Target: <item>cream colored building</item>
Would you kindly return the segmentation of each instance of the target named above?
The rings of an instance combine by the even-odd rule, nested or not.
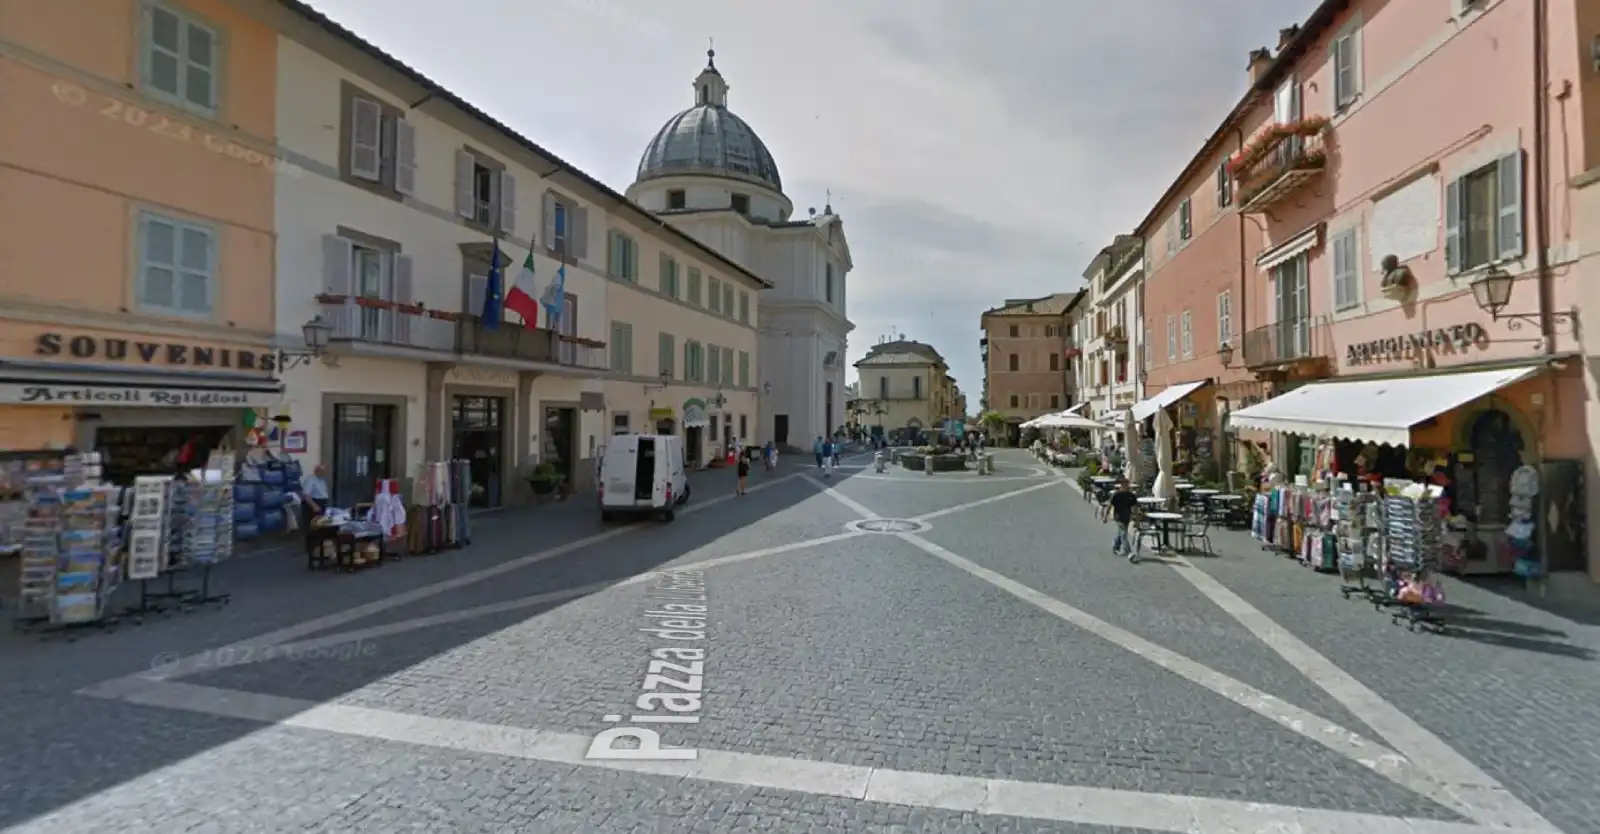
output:
[[[1574,197],[1576,218],[1578,222],[1579,261],[1575,268],[1580,271],[1578,306],[1580,319],[1586,323],[1600,310],[1600,164],[1575,181]],[[1580,328],[1582,361],[1586,366],[1583,376],[1587,390],[1584,406],[1587,437],[1590,449],[1600,449],[1600,335],[1590,329]],[[1588,528],[1587,571],[1590,578],[1600,584],[1600,533],[1595,530],[1595,520],[1600,518],[1600,465],[1592,453],[1587,460],[1585,473]],[[1594,129],[1597,136],[1596,143],[1600,146],[1600,123]],[[1594,96],[1600,102],[1600,89]]]
[[[284,371],[284,408],[305,447],[304,464],[326,463],[337,504],[368,500],[375,478],[411,478],[425,461],[469,459],[478,502],[490,506],[518,499],[530,468],[548,462],[580,489],[590,488],[597,451],[615,431],[660,431],[678,434],[702,462],[736,434],[754,440],[760,279],[722,254],[658,220],[651,212],[345,30],[331,30],[314,13],[299,6],[249,3],[276,35],[275,157],[287,163],[275,166],[275,317],[279,344],[301,344],[301,324],[318,314],[333,330],[322,359]],[[493,253],[498,248],[507,292],[530,256],[535,279],[524,289],[537,298],[562,274],[552,307],[526,319],[507,309],[489,321],[484,304]]]
[[[859,392],[863,401],[864,422],[868,430],[891,436],[898,430],[914,430],[926,433],[934,432],[945,420],[955,416],[959,400],[959,391],[942,355],[930,345],[910,340],[896,340],[877,344],[857,364]]]

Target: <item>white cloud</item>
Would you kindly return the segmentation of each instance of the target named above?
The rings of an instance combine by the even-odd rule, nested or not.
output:
[[[716,38],[719,65],[731,85],[730,104],[769,144],[797,207],[820,206],[831,188],[857,257],[850,290],[853,360],[890,327],[940,348],[975,407],[982,380],[976,341],[978,312],[1001,299],[1071,289],[1093,252],[1136,224],[1243,90],[1247,50],[1273,44],[1278,27],[1301,21],[1315,0],[1015,0],[986,4],[949,0],[783,3],[742,0],[560,0],[530,4],[520,0],[313,0],[319,9],[620,191],[630,183],[643,146],[668,117],[692,102],[690,82],[703,64],[707,37]]]

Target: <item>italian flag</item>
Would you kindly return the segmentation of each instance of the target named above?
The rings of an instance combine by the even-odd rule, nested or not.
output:
[[[523,265],[505,293],[504,306],[522,316],[527,327],[537,327],[539,307],[537,301],[529,292],[535,281],[533,256],[531,250],[525,258]]]

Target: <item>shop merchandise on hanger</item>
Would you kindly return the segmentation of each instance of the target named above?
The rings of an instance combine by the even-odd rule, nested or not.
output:
[[[1414,629],[1421,626],[1440,627],[1431,608],[1445,600],[1436,575],[1443,527],[1441,499],[1442,491],[1439,487],[1403,481],[1385,482],[1385,494],[1382,500],[1384,551],[1380,572],[1386,597],[1374,601],[1377,606],[1400,606],[1402,610],[1394,614],[1395,621],[1404,621]]]

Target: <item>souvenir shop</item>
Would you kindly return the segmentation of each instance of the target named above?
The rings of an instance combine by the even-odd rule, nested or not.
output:
[[[1209,380],[1172,385],[1133,405],[1130,409],[1138,425],[1144,460],[1154,460],[1154,442],[1157,412],[1170,408],[1173,418],[1172,443],[1174,474],[1189,477],[1206,477],[1207,482],[1215,480],[1215,462],[1214,434],[1217,422],[1211,418],[1214,407],[1214,389]],[[1113,428],[1120,428],[1120,424],[1113,424]]]
[[[477,491],[471,460],[455,459],[448,461],[422,463],[412,483],[409,499],[399,479],[381,479],[375,483],[370,499],[350,507],[302,505],[306,533],[307,564],[309,569],[332,568],[346,572],[380,565],[410,555],[430,554],[471,544],[471,510]]]
[[[1422,376],[1325,382],[1307,385],[1230,415],[1233,426],[1278,433],[1289,458],[1269,466],[1253,512],[1253,531],[1264,547],[1290,555],[1311,567],[1346,576],[1345,594],[1371,594],[1379,603],[1403,605],[1411,618],[1443,598],[1435,574],[1511,573],[1526,578],[1536,578],[1585,545],[1580,534],[1562,536],[1539,530],[1534,520],[1553,502],[1582,509],[1574,494],[1582,461],[1547,458],[1537,430],[1541,366]],[[1567,527],[1581,531],[1581,519]]]

